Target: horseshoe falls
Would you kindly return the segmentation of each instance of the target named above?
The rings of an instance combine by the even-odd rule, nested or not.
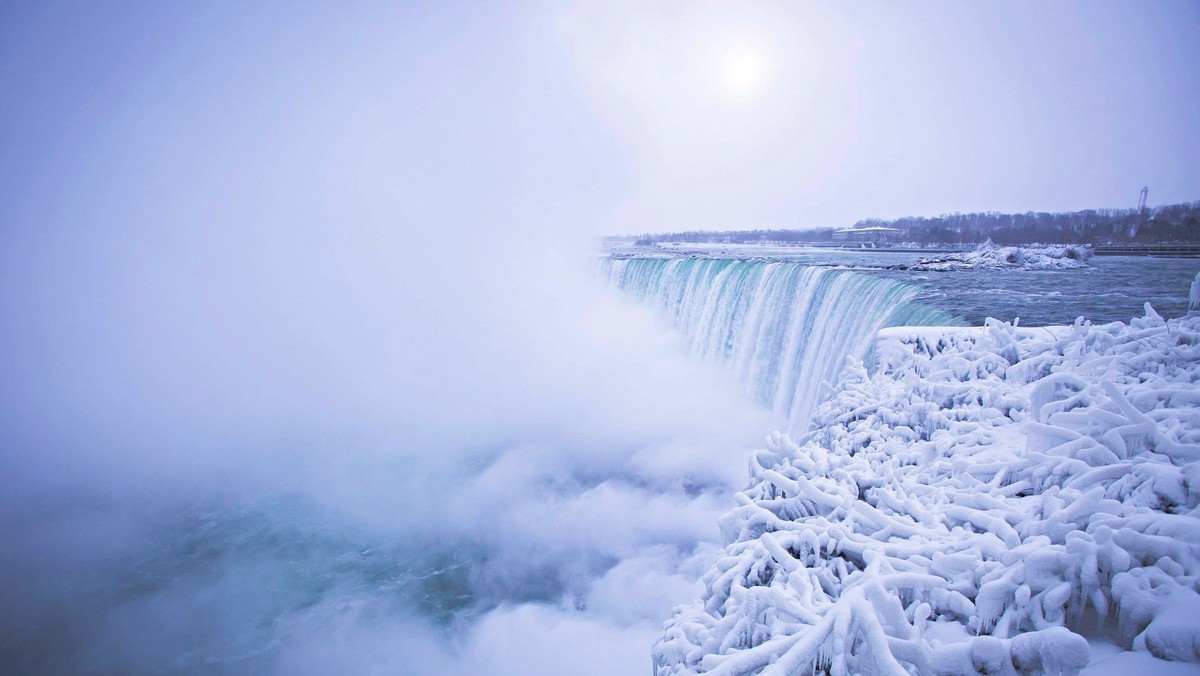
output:
[[[860,271],[779,261],[691,257],[651,257],[621,258],[610,256],[601,260],[602,272],[623,291],[664,311],[687,337],[692,358],[728,365],[734,370],[751,400],[769,407],[786,422],[788,432],[799,433],[807,428],[813,408],[832,390],[832,384],[848,356],[865,359],[880,328],[911,325],[960,325],[964,322],[943,311],[916,302],[920,288]]]

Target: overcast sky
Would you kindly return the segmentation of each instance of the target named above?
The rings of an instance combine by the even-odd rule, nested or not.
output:
[[[397,228],[455,227],[468,236],[488,226],[484,213],[505,211],[487,203],[507,199],[513,220],[541,222],[549,230],[594,233],[696,228],[843,226],[862,218],[983,210],[1011,211],[1133,207],[1144,184],[1154,204],[1200,199],[1200,41],[1200,3],[1183,0],[1163,2],[543,3],[5,3],[0,10],[0,215],[7,239],[56,220],[84,230],[121,211],[120,227],[186,228],[200,208],[235,205],[262,218],[281,217],[278,200],[319,189],[330,218],[377,217]],[[459,217],[432,225],[448,209]]]

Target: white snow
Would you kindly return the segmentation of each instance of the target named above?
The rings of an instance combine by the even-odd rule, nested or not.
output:
[[[1027,329],[992,320],[977,328],[899,328],[880,331],[872,370],[851,357],[833,399],[818,407],[809,433],[796,442],[777,432],[750,458],[751,483],[720,522],[726,545],[705,576],[703,598],[676,609],[653,653],[656,674],[976,674],[1077,674],[1093,660],[1088,642],[1121,646],[1100,656],[1090,673],[1132,672],[1163,659],[1196,663],[1200,654],[1200,315],[1166,321],[1147,304],[1144,317],[1123,323]]]
[[[1075,245],[1058,245],[1023,247],[1000,247],[988,240],[971,252],[952,254],[938,259],[926,259],[907,269],[930,271],[944,271],[981,268],[1009,268],[1030,270],[1065,269],[1087,267],[1087,260],[1093,255],[1091,248]]]

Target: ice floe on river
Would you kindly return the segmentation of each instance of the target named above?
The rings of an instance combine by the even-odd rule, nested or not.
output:
[[[942,258],[921,260],[918,264],[904,268],[921,271],[946,271],[981,268],[1041,270],[1068,269],[1086,267],[1087,261],[1092,255],[1091,248],[1075,245],[1056,245],[1036,247],[1004,247],[996,245],[988,240],[972,251],[952,254]]]
[[[703,598],[676,609],[653,653],[656,674],[1073,674],[1090,664],[1092,645],[1117,644],[1132,654],[1186,662],[1200,661],[1200,323],[1200,316],[1164,320],[1147,304],[1144,316],[1125,323],[1027,328],[990,320],[978,328],[898,328],[881,330],[871,369],[850,358],[833,398],[817,408],[809,434],[797,441],[776,432],[750,460],[751,479],[737,506],[720,520],[726,545],[705,577]]]

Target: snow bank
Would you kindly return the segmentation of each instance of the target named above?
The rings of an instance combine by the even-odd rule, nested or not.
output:
[[[1145,316],[1126,323],[1025,329],[992,320],[977,328],[891,329],[880,332],[873,373],[851,358],[833,399],[817,408],[811,432],[797,443],[776,432],[751,458],[751,483],[720,522],[726,545],[705,577],[703,598],[676,609],[653,653],[656,674],[976,674],[1074,674],[1090,662],[1087,635],[1108,638],[1124,648],[1171,660],[1200,661],[1200,395],[1200,315],[1166,322],[1147,303]]]
[[[988,240],[970,252],[955,254],[939,259],[925,259],[908,269],[930,271],[944,271],[979,268],[1050,269],[1066,269],[1086,267],[1087,261],[1092,255],[1092,249],[1083,246],[1073,245],[1057,245],[1038,247],[1000,247]]]

